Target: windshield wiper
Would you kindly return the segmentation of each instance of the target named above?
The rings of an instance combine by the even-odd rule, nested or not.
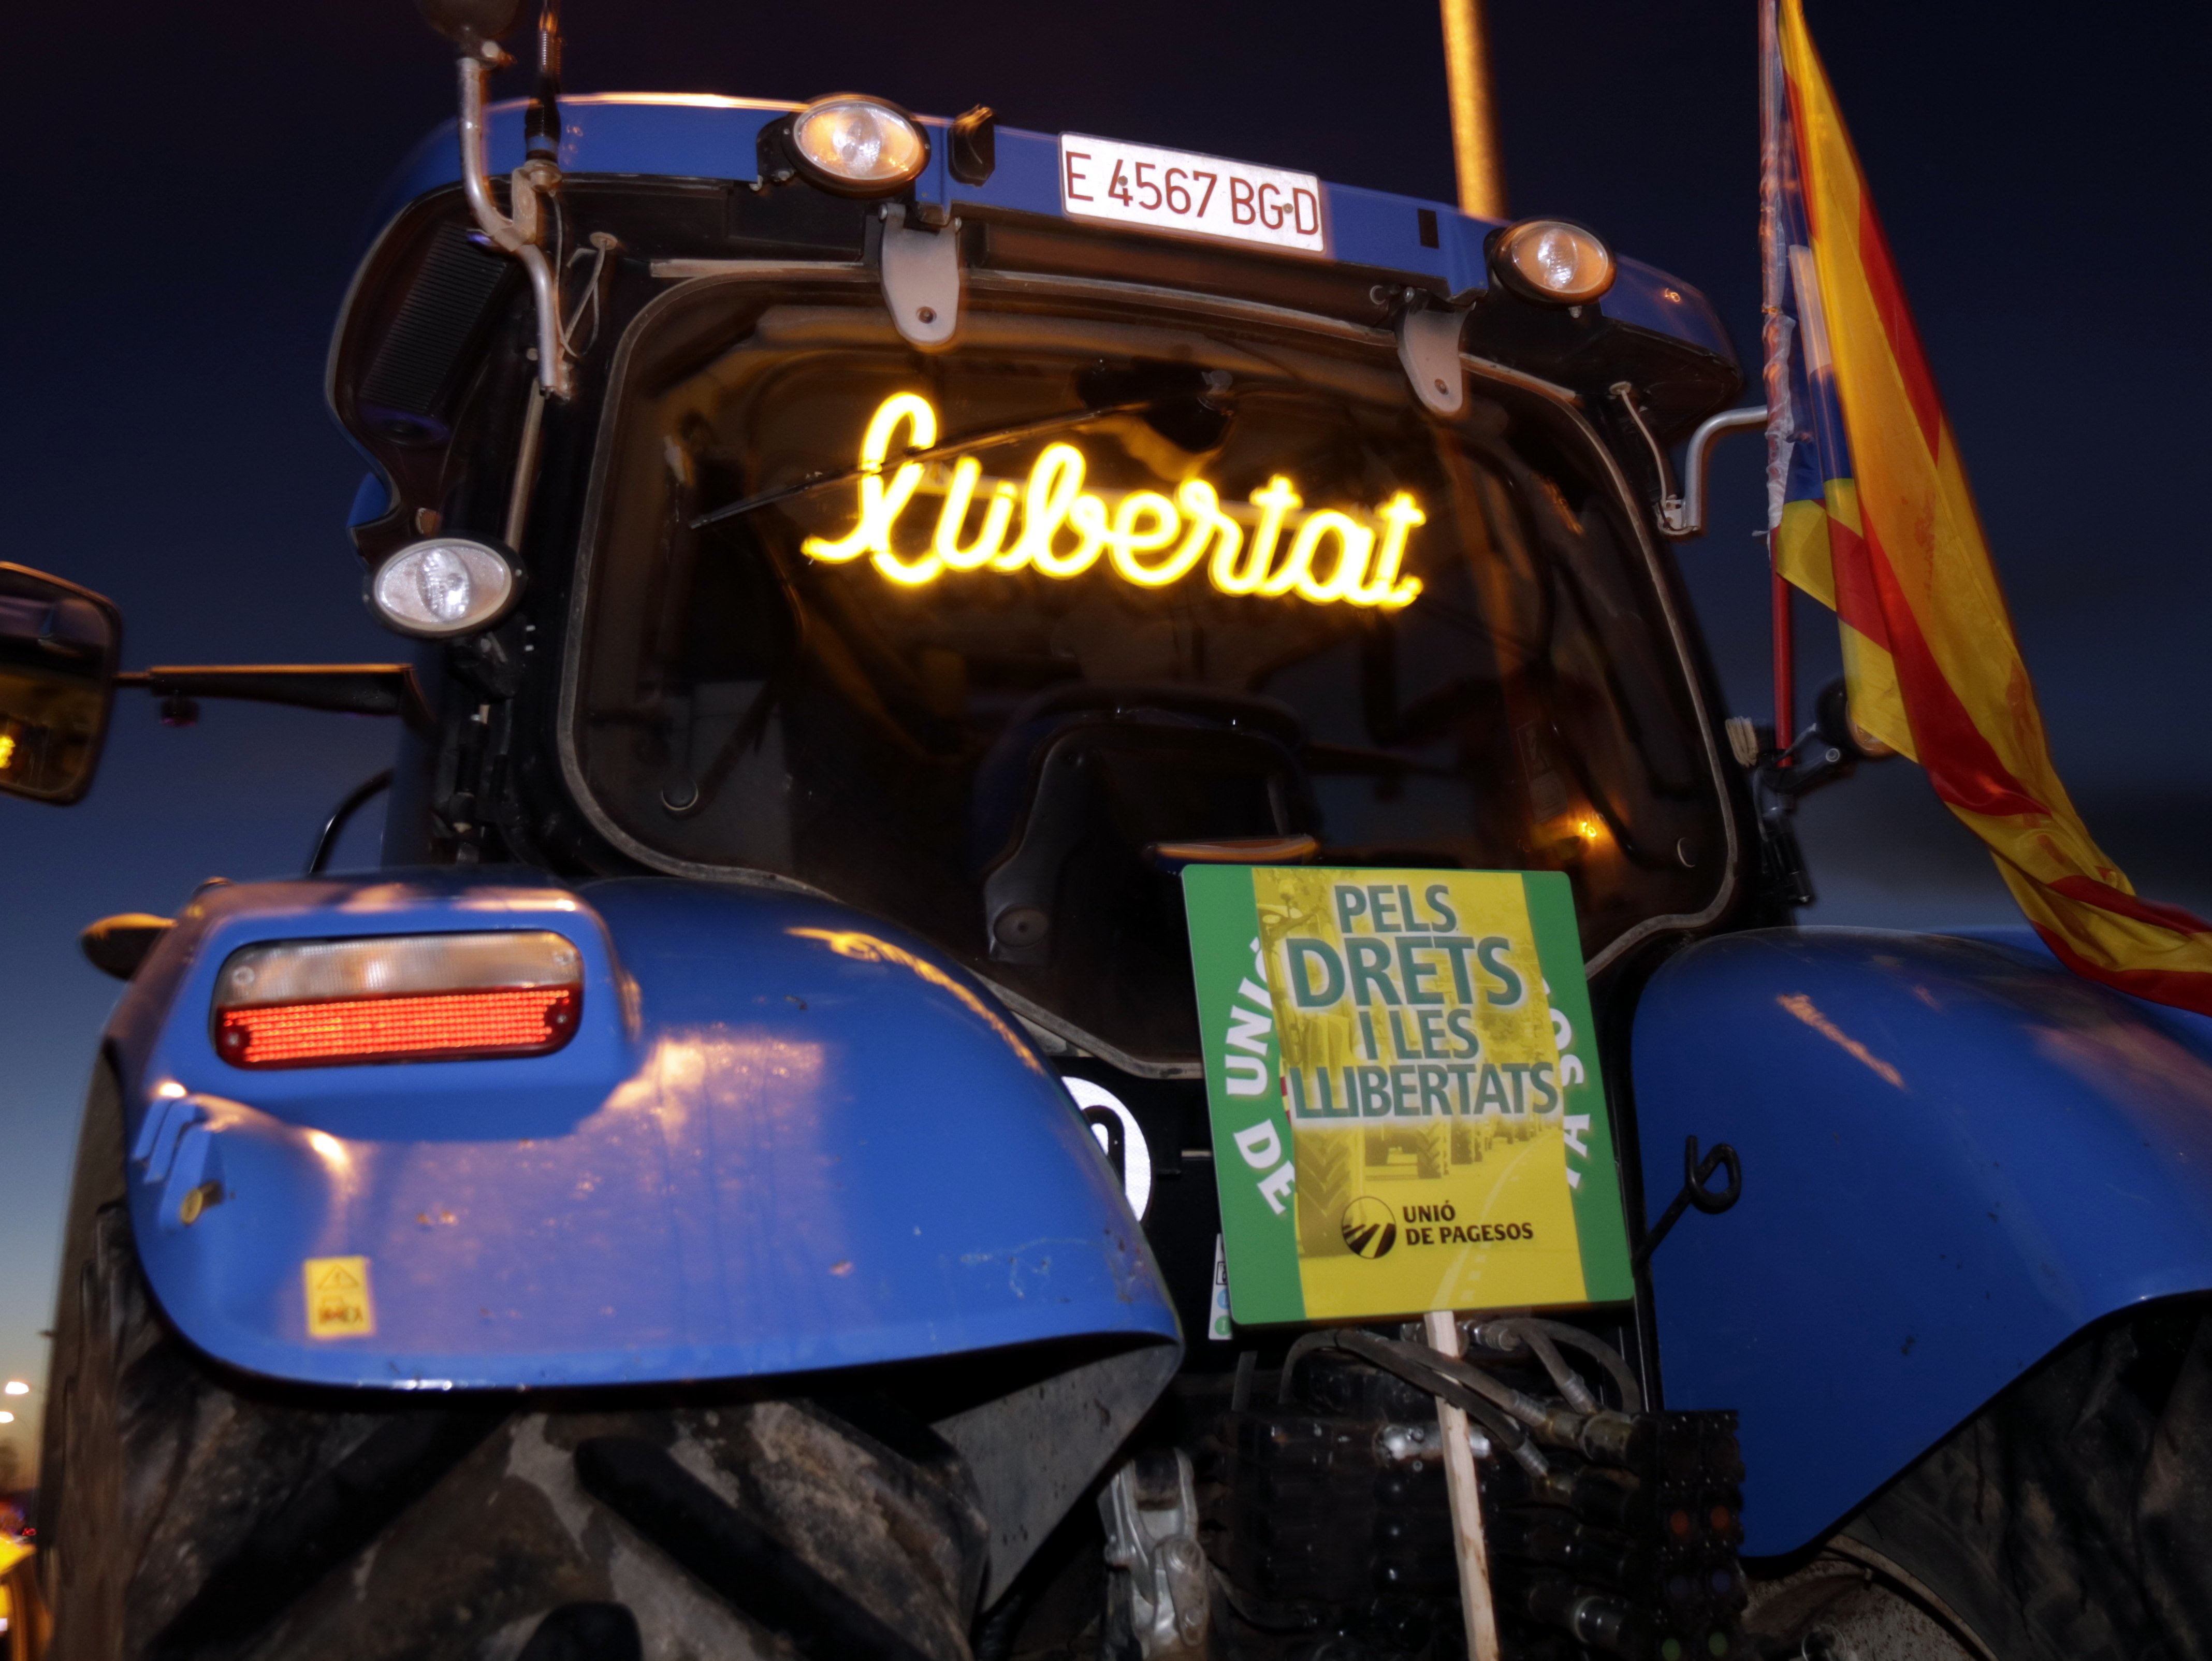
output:
[[[856,465],[836,472],[815,474],[796,484],[750,496],[690,520],[689,528],[695,531],[720,521],[910,462],[927,462],[1069,428],[1104,417],[1142,411],[1182,400],[1177,398],[1155,398],[1085,407],[1079,411],[950,439],[927,449],[911,451],[896,459],[887,459],[878,466]]]

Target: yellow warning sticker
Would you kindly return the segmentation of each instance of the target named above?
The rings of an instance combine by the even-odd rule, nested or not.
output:
[[[307,1259],[303,1264],[307,1332],[312,1339],[372,1335],[374,1331],[369,1260],[365,1256]]]

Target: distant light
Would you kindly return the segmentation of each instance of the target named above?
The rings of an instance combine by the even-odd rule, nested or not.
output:
[[[310,1133],[307,1140],[312,1148],[327,1162],[341,1168],[347,1165],[349,1157],[343,1144],[326,1133],[318,1130]]]
[[[186,1093],[185,1087],[179,1082],[170,1080],[161,1084],[154,1092],[158,1098],[167,1099],[181,1098]]]
[[[0,1423],[15,1423],[15,1415],[12,1412],[0,1411]]]
[[[16,745],[16,739],[11,734],[0,734],[0,771],[6,770],[9,765]]]
[[[31,1389],[27,1382],[18,1379],[10,1379],[4,1384],[4,1394],[10,1396],[17,1396],[27,1395]]]
[[[1592,843],[1597,842],[1601,836],[1601,829],[1595,821],[1586,818],[1580,821],[1577,827],[1579,834],[1586,840]]]

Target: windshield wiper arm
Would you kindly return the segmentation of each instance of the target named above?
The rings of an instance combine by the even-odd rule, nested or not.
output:
[[[953,438],[926,449],[911,451],[895,460],[887,458],[879,468],[860,465],[833,472],[817,474],[792,485],[759,493],[713,510],[689,521],[688,528],[696,531],[712,524],[908,462],[927,462],[976,449],[1048,433],[1101,417],[1148,410],[1178,400],[1169,398],[1155,398],[1084,408],[1076,411]]]

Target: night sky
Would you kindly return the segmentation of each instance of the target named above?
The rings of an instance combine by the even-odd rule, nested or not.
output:
[[[0,63],[8,210],[0,270],[0,555],[103,590],[125,609],[129,664],[395,658],[402,643],[368,620],[343,520],[362,468],[323,407],[326,339],[383,178],[453,104],[451,60],[404,0],[190,7],[119,0],[105,7],[18,9]],[[2203,9],[1813,0],[1812,19],[1887,223],[1983,510],[2061,768],[2094,831],[2148,893],[2212,912],[2211,548],[2201,526],[2208,331],[2194,308],[2210,259],[2201,142],[2212,21]],[[1299,167],[1335,180],[1450,200],[1453,192],[1436,9],[1424,0],[1332,5],[1242,0],[781,5],[572,0],[567,18],[570,89],[702,91],[793,99],[857,88],[945,115],[987,101],[1012,125],[1085,131]],[[294,873],[335,800],[384,764],[392,729],[369,720],[209,703],[197,728],[163,730],[144,694],[125,693],[94,794],[70,811],[0,800],[0,1372],[37,1387],[0,1438],[30,1464],[70,1144],[96,1036],[118,988],[83,964],[74,937],[88,921],[127,909],[171,914],[200,879]],[[1566,213],[1711,295],[1743,350],[1757,352],[1755,15],[1750,1],[1490,0],[1507,185],[1515,211]],[[1986,860],[1901,761],[1815,799],[1803,825],[1824,899],[1804,920],[1908,925],[2017,919]],[[1734,712],[1767,717],[1765,581],[1753,532],[1764,511],[1757,441],[1739,440],[1718,468],[1716,529],[1682,551]],[[1804,694],[1834,671],[1833,624],[1803,604]],[[374,825],[349,839],[341,864],[374,859]]]

